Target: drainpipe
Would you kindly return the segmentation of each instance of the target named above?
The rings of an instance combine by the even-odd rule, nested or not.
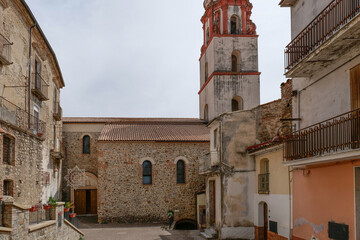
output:
[[[31,126],[30,108],[31,106],[31,93],[30,95],[31,89],[31,70],[32,62],[31,64],[32,48],[32,32],[35,27],[36,27],[36,22],[32,27],[31,25],[29,32],[30,32],[29,47],[29,59],[28,68],[29,66],[28,73],[28,108],[28,127],[30,130]]]
[[[221,119],[220,124],[220,132],[221,130],[220,139],[220,173],[221,193],[220,197],[221,197],[220,201],[221,205],[221,213],[220,220],[219,239],[223,238],[222,237],[222,232],[221,230],[223,225],[224,209],[224,195],[223,176],[222,166],[223,158],[223,122]]]

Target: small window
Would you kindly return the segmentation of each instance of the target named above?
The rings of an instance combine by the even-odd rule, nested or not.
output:
[[[185,164],[183,160],[179,160],[177,163],[177,183],[180,184],[185,183]]]
[[[40,117],[39,108],[35,106],[34,105],[34,109],[33,114],[34,112],[33,121],[33,130],[34,134],[38,134],[39,133],[40,125]]]
[[[269,170],[269,160],[267,159],[262,159],[260,163],[260,173],[258,176],[258,193],[261,194],[269,194],[270,191],[269,186],[269,175],[270,177]]]
[[[14,142],[13,138],[7,135],[4,135],[3,138],[3,163],[9,165],[14,165]]]
[[[205,83],[207,81],[209,76],[208,75],[208,64],[206,61],[205,66]]]
[[[231,71],[234,72],[239,73],[241,70],[241,55],[240,51],[236,50],[235,49],[232,53],[231,58]]]
[[[234,55],[232,55],[232,72],[237,72],[237,61],[238,61],[236,56]]]
[[[143,171],[143,183],[144,185],[148,185],[152,184],[152,165],[150,161],[145,161],[145,163],[144,161],[142,165]]]
[[[214,143],[213,147],[216,149],[217,145],[217,141],[218,129],[215,129],[213,134],[215,135],[213,135]]]
[[[41,71],[42,65],[41,67],[41,62],[39,62],[36,58],[35,61],[35,89],[41,90]]]
[[[239,28],[240,26],[239,17],[236,15],[234,15],[232,16],[230,22],[231,20],[230,26],[231,34],[240,34]]]
[[[207,121],[209,120],[208,111],[208,106],[206,103],[204,110],[204,120]]]
[[[83,154],[90,154],[90,136],[87,135],[83,137]]]
[[[206,34],[206,43],[207,45],[210,39],[209,27],[208,29],[207,27]]]
[[[233,98],[231,102],[232,107],[232,111],[236,111],[243,110],[243,101],[241,97],[237,96]]]
[[[4,180],[3,185],[3,195],[6,196],[13,196],[13,181],[9,180]]]

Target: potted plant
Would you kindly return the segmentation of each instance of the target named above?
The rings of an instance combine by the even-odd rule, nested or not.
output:
[[[70,218],[75,218],[76,217],[76,213],[71,213],[70,216]]]
[[[34,212],[39,210],[38,209],[37,206],[32,206],[29,210],[30,212]]]
[[[50,205],[45,205],[47,204],[43,205],[44,210],[48,210],[52,208],[51,207]]]
[[[57,204],[57,200],[51,197],[50,197],[48,201],[48,205],[52,207],[52,208],[56,208],[58,205]]]
[[[67,202],[65,203],[64,212],[69,212],[71,208],[72,210],[74,208],[74,206],[73,202]]]

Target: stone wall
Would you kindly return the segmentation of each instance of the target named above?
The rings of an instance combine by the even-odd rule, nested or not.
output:
[[[99,203],[98,212],[99,222],[112,221],[127,223],[134,222],[164,222],[168,221],[167,212],[171,208],[175,213],[175,220],[186,219],[191,219],[196,220],[196,194],[201,188],[204,183],[204,178],[199,175],[199,164],[200,158],[204,158],[208,156],[209,148],[209,143],[192,143],[150,142],[99,142],[99,187],[98,191]],[[149,160],[153,162],[152,169],[152,185],[143,185],[142,180],[142,161]],[[177,184],[176,179],[176,159],[180,159],[185,160],[186,168],[186,184]]]
[[[14,202],[13,198],[9,197],[5,197],[4,202],[4,227],[0,227],[0,239],[3,240],[78,240],[85,235],[70,223],[64,219],[64,203],[59,203],[55,210],[50,221],[45,221],[35,224],[30,225],[29,218],[29,208],[19,205]]]
[[[13,165],[8,165],[3,163],[3,142],[4,134],[0,134],[0,199],[3,193],[3,180],[9,180],[13,181],[13,196],[17,201],[24,205],[33,205],[39,203],[41,200],[43,181],[42,176],[42,149],[43,141],[36,137],[23,131],[16,130],[4,124],[0,124],[0,127],[9,135],[13,137],[15,144],[14,151],[15,149],[15,160]]]

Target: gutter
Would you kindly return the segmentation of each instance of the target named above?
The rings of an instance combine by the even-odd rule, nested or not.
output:
[[[25,0],[20,0],[20,1],[23,5],[29,14],[31,18],[34,22],[34,26],[35,24],[37,28],[44,40],[52,55],[55,61],[56,67],[58,68],[61,82],[62,84],[61,88],[66,86],[62,75],[61,69],[59,64],[55,53],[45,35],[37,21],[31,10],[27,4]]]

